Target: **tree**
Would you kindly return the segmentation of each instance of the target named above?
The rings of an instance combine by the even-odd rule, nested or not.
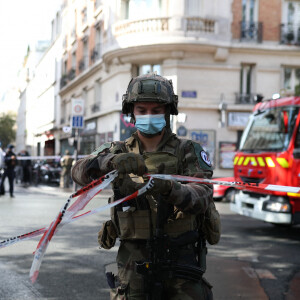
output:
[[[0,140],[2,144],[2,148],[4,149],[9,144],[15,141],[16,135],[16,131],[14,127],[16,122],[16,119],[14,115],[10,113],[6,114],[2,113],[4,114],[0,115]]]

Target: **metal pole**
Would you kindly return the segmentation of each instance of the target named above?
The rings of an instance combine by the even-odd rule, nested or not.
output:
[[[77,127],[75,130],[74,146],[74,159],[75,163],[77,162],[78,158],[78,142],[79,134],[79,130]],[[74,180],[73,183],[73,190],[76,191],[77,189],[77,185]]]

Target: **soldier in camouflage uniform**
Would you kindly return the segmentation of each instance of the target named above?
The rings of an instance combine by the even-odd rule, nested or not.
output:
[[[132,136],[123,142],[106,143],[87,157],[77,162],[72,170],[72,179],[79,184],[84,185],[114,169],[118,170],[119,175],[113,184],[114,194],[114,199],[119,199],[134,192],[141,187],[146,179],[145,173],[156,174],[173,174],[203,178],[211,178],[213,173],[211,164],[207,155],[200,145],[190,140],[179,139],[170,129],[170,114],[178,114],[177,108],[178,98],[173,91],[172,82],[163,77],[153,74],[134,77],[130,82],[126,93],[123,97],[122,112],[131,116],[137,130]],[[155,234],[157,215],[157,205],[159,197],[164,204],[168,206],[168,214],[163,226],[168,237],[175,240],[191,232],[199,232],[202,238],[212,244],[218,243],[220,236],[220,218],[212,199],[213,187],[207,184],[187,183],[168,180],[154,179],[154,186],[147,194],[119,205],[111,210],[111,219],[103,224],[98,236],[98,241],[102,248],[109,249],[115,245],[116,238],[120,238],[120,245],[117,257],[118,274],[108,276],[108,282],[111,288],[111,299],[150,299],[154,288],[148,286],[144,276],[137,272],[135,263],[149,260],[149,248],[147,243]],[[212,299],[211,285],[206,281],[204,277],[187,279],[174,276],[166,278],[162,281],[163,290],[162,299]],[[194,241],[187,244],[181,243],[172,256],[176,263],[195,267],[205,271],[205,263],[206,247]],[[199,248],[202,256],[197,255]]]

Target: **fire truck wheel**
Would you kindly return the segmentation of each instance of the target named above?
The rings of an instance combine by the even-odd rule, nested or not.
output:
[[[233,202],[235,197],[235,189],[233,188],[231,188],[227,190],[223,200],[223,202]]]

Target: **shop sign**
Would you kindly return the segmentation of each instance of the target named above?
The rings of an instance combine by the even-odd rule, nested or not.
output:
[[[228,126],[231,127],[246,127],[248,120],[251,114],[250,112],[228,112]]]
[[[181,93],[181,97],[186,98],[197,98],[197,91],[182,91]]]
[[[209,158],[213,166],[214,166],[215,158],[215,151],[216,147],[215,142],[215,134],[216,136],[215,130],[205,130],[195,129],[193,130],[189,130],[188,133],[188,137],[192,140],[200,144],[205,151],[209,154]]]
[[[234,157],[236,153],[237,149],[237,144],[233,142],[219,142],[219,167],[225,169],[233,169],[233,165]]]
[[[180,136],[186,136],[187,135],[187,131],[186,127],[182,126],[178,127],[177,131],[177,135]]]

